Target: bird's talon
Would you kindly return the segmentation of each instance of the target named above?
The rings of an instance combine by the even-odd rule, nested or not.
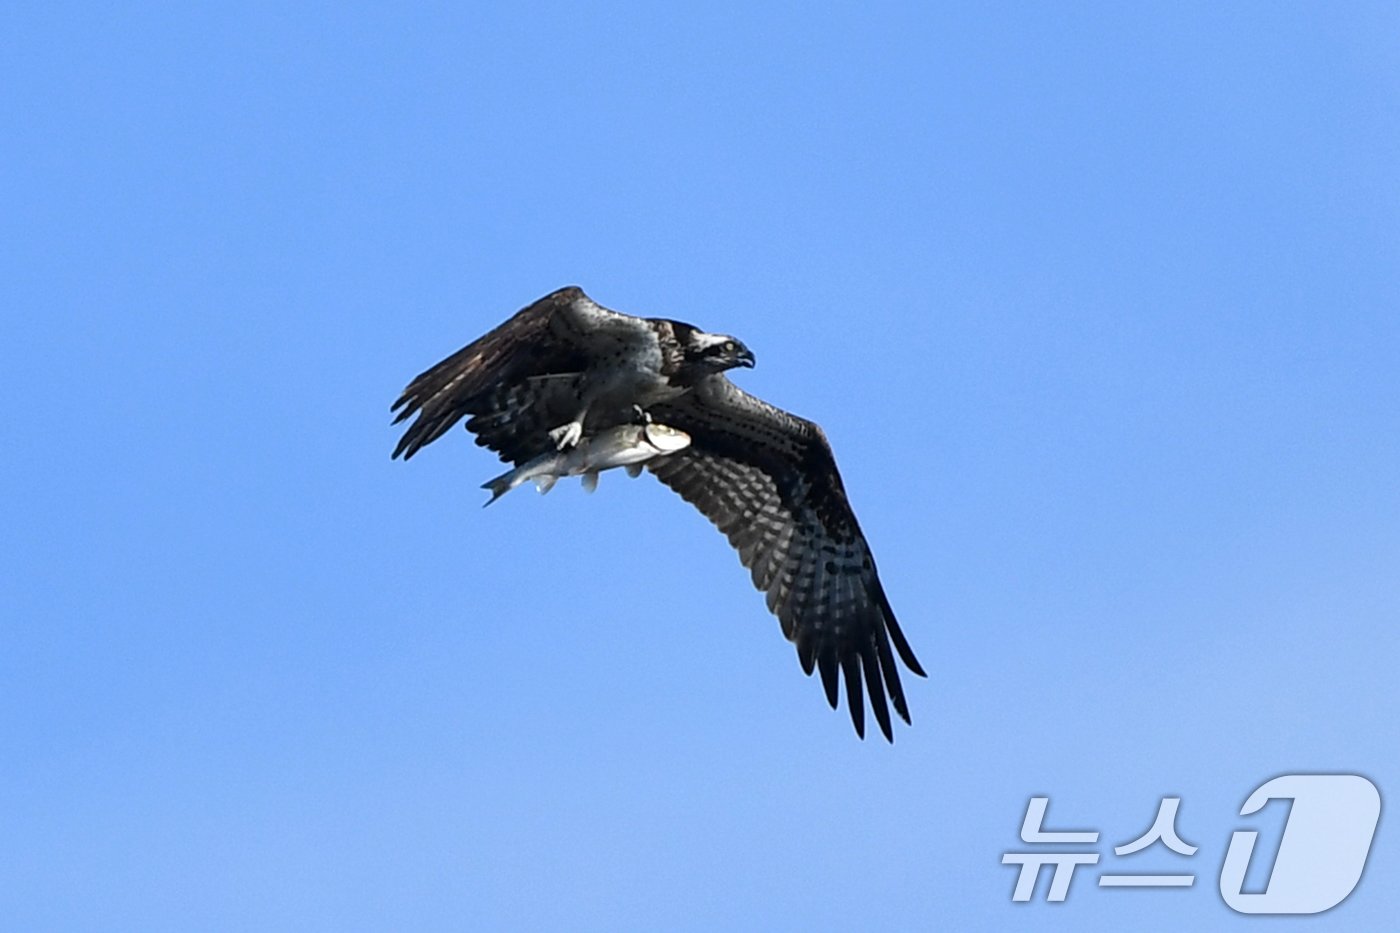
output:
[[[583,425],[576,421],[551,429],[549,435],[556,445],[557,449],[561,450],[575,446],[583,436]]]

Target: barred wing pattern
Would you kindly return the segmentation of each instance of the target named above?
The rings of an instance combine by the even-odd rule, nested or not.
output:
[[[725,534],[796,649],[804,672],[819,670],[828,701],[834,709],[838,704],[838,682],[844,679],[847,705],[856,732],[864,737],[864,693],[886,740],[893,741],[889,704],[907,724],[910,717],[891,646],[912,673],[925,676],[897,622],[881,584],[870,549],[850,507],[826,437],[817,425],[763,402],[717,374],[677,401],[652,407],[653,418],[692,434],[691,448],[649,462],[646,468],[698,509]]]
[[[654,349],[657,334],[645,320],[609,310],[591,300],[575,285],[543,297],[464,348],[416,377],[393,405],[394,425],[417,415],[396,446],[392,457],[411,458],[418,450],[444,434],[463,417],[473,416],[466,426],[477,435],[476,443],[498,452],[502,460],[520,463],[553,448],[546,431],[575,417],[583,383],[601,355],[621,347]]]

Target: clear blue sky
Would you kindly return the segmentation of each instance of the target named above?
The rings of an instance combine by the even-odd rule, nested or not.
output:
[[[1168,4],[659,5],[13,4],[0,24],[0,358],[7,417],[0,552],[0,918],[12,930],[897,929],[1243,929],[1214,890],[1225,848],[1249,791],[1290,771],[1358,771],[1400,802],[1400,10],[1393,4]],[[610,307],[739,334],[759,358],[743,387],[824,425],[900,619],[931,677],[907,684],[915,721],[894,744],[859,740],[807,677],[726,542],[655,480],[608,475],[591,498],[570,481],[543,500],[525,490],[481,511],[496,461],[457,430],[408,464],[392,461],[388,406],[409,378],[541,294],[573,282]],[[1049,795],[1056,828],[1101,830],[1102,852],[1142,834],[1163,795],[1183,798],[1178,829],[1198,855],[1146,852],[1114,868],[1195,872],[1190,891],[1108,891],[1079,875],[1064,905],[1010,903],[1017,830],[1031,794]],[[1397,823],[1383,816],[1367,875],[1352,898],[1308,929],[1382,929],[1400,909]]]

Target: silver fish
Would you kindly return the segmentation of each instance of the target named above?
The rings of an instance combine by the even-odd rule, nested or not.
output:
[[[488,506],[507,492],[528,481],[534,481],[540,493],[547,493],[561,477],[583,475],[583,487],[590,492],[596,487],[600,471],[624,466],[633,477],[640,473],[643,463],[655,457],[668,455],[689,446],[692,438],[685,432],[657,422],[642,425],[632,424],[612,428],[582,439],[575,446],[563,451],[545,453],[483,484],[482,488],[490,490],[493,496],[484,504]]]

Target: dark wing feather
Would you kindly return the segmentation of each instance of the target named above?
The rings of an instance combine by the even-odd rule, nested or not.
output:
[[[478,444],[498,451],[502,460],[520,463],[552,448],[547,431],[574,418],[586,372],[595,359],[596,341],[603,340],[608,346],[645,340],[653,333],[645,320],[611,311],[592,301],[578,287],[568,286],[540,299],[469,345],[416,377],[390,409],[396,412],[395,425],[417,414],[397,445],[392,456],[408,458],[439,437],[465,416]]]
[[[836,708],[839,678],[844,680],[850,717],[858,734],[864,735],[864,694],[869,693],[871,709],[886,739],[893,741],[887,697],[902,720],[911,721],[890,643],[911,672],[925,676],[896,620],[879,579],[871,552],[851,509],[826,438],[819,427],[743,392],[722,376],[712,376],[677,401],[651,407],[653,419],[690,432],[693,444],[681,452],[650,461],[646,468],[708,517],[730,540],[792,642],[807,675],[819,669],[828,701]]]
[[[475,434],[475,444],[496,451],[502,461],[520,464],[555,448],[548,431],[574,418],[579,403],[586,374],[572,371],[564,373],[528,377],[522,381],[503,383],[463,403],[462,407],[472,415],[466,422],[467,429]]]

